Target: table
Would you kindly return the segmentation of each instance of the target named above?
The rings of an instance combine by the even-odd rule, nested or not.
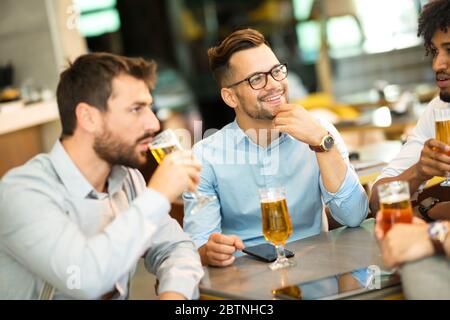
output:
[[[271,290],[290,285],[295,285],[302,282],[318,279],[340,273],[345,273],[355,269],[376,265],[383,269],[381,255],[378,244],[373,234],[374,219],[366,219],[359,228],[349,228],[343,227],[326,233],[289,243],[285,247],[295,252],[295,253],[296,267],[273,271],[269,269],[267,264],[246,255],[237,258],[233,265],[224,268],[204,267],[205,275],[200,284],[201,299],[273,299]],[[401,297],[401,287],[398,287],[375,291],[366,296],[369,298],[392,297]]]

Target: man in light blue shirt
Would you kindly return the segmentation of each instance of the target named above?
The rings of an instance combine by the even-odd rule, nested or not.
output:
[[[0,182],[0,299],[126,299],[129,293],[129,282],[139,258],[144,256],[147,269],[156,275],[159,281],[158,293],[161,299],[189,299],[198,297],[198,283],[204,274],[196,248],[177,222],[169,216],[170,204],[186,189],[193,191],[199,180],[200,166],[189,152],[175,152],[164,159],[147,185],[137,168],[145,163],[148,144],[159,129],[159,123],[151,109],[153,100],[149,90],[155,81],[155,63],[108,54],[95,53],[81,56],[61,75],[57,93],[63,133],[49,154],[40,154],[24,165],[7,173]]]
[[[318,234],[321,230],[324,204],[329,207],[334,218],[343,225],[357,227],[367,216],[368,208],[367,197],[355,172],[349,164],[348,153],[342,139],[336,129],[331,124],[315,119],[302,107],[288,103],[287,65],[280,63],[261,34],[257,30],[245,29],[232,33],[218,46],[208,50],[210,66],[221,89],[221,97],[236,113],[236,120],[194,146],[194,152],[202,163],[201,181],[198,190],[204,194],[217,195],[218,199],[194,214],[190,213],[193,203],[185,193],[185,206],[184,229],[192,237],[199,251],[203,265],[224,266],[232,264],[235,258],[233,254],[245,246],[264,242],[258,188],[284,186],[287,191],[286,199],[293,227],[293,233],[288,242]]]

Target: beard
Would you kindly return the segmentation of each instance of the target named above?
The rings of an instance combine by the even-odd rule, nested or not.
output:
[[[152,137],[152,133],[148,132],[141,137],[133,144],[126,143],[120,140],[119,137],[115,137],[111,131],[105,126],[103,132],[99,135],[95,137],[93,149],[99,157],[111,165],[120,165],[137,169],[146,163],[146,152],[137,153],[136,148],[141,140]]]
[[[446,92],[440,91],[440,99],[445,102],[450,103],[450,93],[448,92]]]
[[[261,97],[258,97],[256,102],[255,107],[253,107],[246,103],[244,99],[241,96],[237,95],[238,99],[243,111],[251,118],[257,120],[272,120],[275,118],[274,109],[268,109],[264,107],[264,102],[261,100],[271,95],[282,93],[282,97],[284,98],[286,103],[288,103],[287,87],[286,89],[285,87],[281,90],[276,90],[268,93]]]
[[[258,120],[273,120],[275,116],[271,111],[260,107],[257,102],[257,108],[255,109],[250,108],[244,103],[242,103],[242,109],[250,118]]]

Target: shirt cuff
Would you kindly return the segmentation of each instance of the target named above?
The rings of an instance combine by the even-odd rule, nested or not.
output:
[[[194,243],[197,249],[198,249],[207,243],[208,239],[194,239],[191,235],[192,240]]]
[[[320,176],[319,183],[323,198],[324,203],[326,204],[332,201],[339,207],[341,206],[342,202],[348,200],[349,196],[350,198],[355,189],[355,187],[359,185],[359,179],[355,171],[351,167],[350,165],[347,165],[347,170],[346,175],[338,191],[334,193],[329,192],[324,185],[322,180],[322,176]]]
[[[199,298],[198,282],[195,277],[171,276],[172,277],[167,277],[159,283],[158,291],[158,295],[164,292],[175,292],[180,294],[190,300]]]
[[[153,222],[157,222],[165,218],[169,218],[168,214],[171,208],[171,205],[167,198],[160,193],[152,189],[146,188],[132,203],[132,205],[138,208],[143,214],[147,219]]]

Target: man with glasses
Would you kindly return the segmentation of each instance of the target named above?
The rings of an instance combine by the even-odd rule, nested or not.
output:
[[[287,65],[278,60],[261,33],[251,28],[233,32],[219,46],[208,49],[210,66],[219,85],[222,98],[228,106],[235,110],[236,120],[194,146],[194,152],[202,163],[201,181],[198,188],[199,192],[217,196],[218,200],[210,204],[195,214],[191,214],[192,201],[185,195],[185,207],[184,228],[194,241],[199,251],[203,265],[224,266],[232,264],[235,258],[233,254],[247,246],[265,242],[262,233],[261,212],[257,188],[284,186],[287,192],[286,198],[293,226],[293,233],[289,240],[295,240],[318,234],[321,230],[324,204],[329,207],[334,218],[342,224],[354,227],[359,225],[367,215],[368,209],[367,198],[356,174],[349,164],[348,153],[342,139],[337,131],[331,124],[315,119],[301,106],[288,103]]]

